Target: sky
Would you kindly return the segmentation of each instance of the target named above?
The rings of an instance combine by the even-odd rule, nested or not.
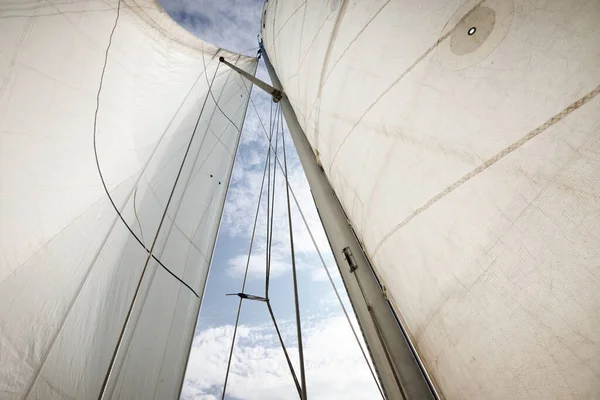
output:
[[[220,400],[239,298],[224,294],[239,292],[241,288],[267,151],[267,144],[258,115],[267,124],[272,103],[268,95],[254,87],[252,97],[257,113],[251,104],[244,125],[239,151],[222,219],[222,223],[192,347],[181,396],[185,400]],[[328,279],[325,270],[298,209],[292,200],[292,222],[297,263],[303,340],[307,375],[307,391],[309,399],[380,399],[379,392]],[[226,395],[226,399],[294,399],[298,396],[274,328],[264,303],[244,300]],[[263,0],[159,0],[166,11],[184,27],[202,39],[232,51],[255,56]],[[295,369],[299,375],[298,345],[296,331],[285,186],[279,169],[275,198],[270,295],[271,303]],[[309,188],[290,137],[286,134],[286,147],[291,187],[355,326],[359,330],[315,208]],[[261,201],[255,239],[250,262],[246,293],[263,296],[265,288],[266,201]],[[262,61],[256,74],[258,78],[270,82]]]

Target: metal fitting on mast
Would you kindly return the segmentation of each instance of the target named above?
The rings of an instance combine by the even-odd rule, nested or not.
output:
[[[283,92],[275,88],[238,67],[226,61],[223,56],[219,57],[219,61],[230,67],[230,68],[239,73],[255,85],[271,95],[274,102],[279,102],[283,96]]]

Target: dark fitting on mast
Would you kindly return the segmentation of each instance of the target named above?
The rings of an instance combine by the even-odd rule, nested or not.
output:
[[[229,294],[226,294],[226,296],[237,296],[241,298],[242,299],[254,300],[263,302],[267,302],[270,301],[266,298],[258,296],[246,294],[244,293],[233,293]]]
[[[350,267],[350,272],[354,272],[358,267],[358,266],[351,251],[349,247],[345,247],[342,251],[343,254]]]
[[[236,66],[232,64],[225,60],[223,56],[219,57],[219,62],[223,63],[232,69],[237,72],[252,83],[271,95],[274,102],[279,102],[283,96],[283,92],[275,88],[252,75]]]

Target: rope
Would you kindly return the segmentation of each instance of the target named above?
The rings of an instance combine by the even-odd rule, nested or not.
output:
[[[359,338],[358,334],[351,320],[348,312],[343,302],[327,266],[310,227],[303,211],[296,197],[296,196],[294,191],[290,184],[289,189],[293,199],[300,214],[302,220],[306,228],[324,269],[338,301],[359,348],[367,365],[375,383],[383,399],[385,399],[385,395],[373,368],[373,367]],[[260,124],[266,137],[267,134],[266,129],[259,115],[258,110],[251,97],[250,100],[251,104],[259,120]],[[279,164],[279,169],[283,172],[283,168],[279,159],[275,152],[275,161]],[[287,174],[284,173],[284,177],[287,183],[288,181]],[[242,80],[242,83],[247,91],[249,90]]]
[[[218,103],[214,96],[209,86],[209,93],[215,103],[216,107],[221,113],[235,128],[240,135],[241,135],[241,130],[231,119],[221,108]],[[206,70],[206,62],[204,57],[204,53],[203,52],[202,58],[203,62],[204,70]],[[249,98],[251,96],[250,92],[248,91]],[[205,74],[206,78],[208,84],[208,78]],[[241,56],[238,56],[238,62]],[[215,55],[216,57],[216,52]]]
[[[116,346],[111,359],[99,396],[100,400],[104,397],[107,387],[116,359],[118,353],[122,344],[125,332],[131,318],[132,312],[138,296],[144,276],[148,266],[160,232],[179,180],[192,143],[197,131],[199,123],[208,99],[206,95],[196,123],[185,152],[179,169],[175,179],[168,199],[160,221],[158,226],[141,274],[128,311]],[[209,85],[210,92],[219,68],[219,65],[217,65],[213,78]],[[112,35],[116,26],[115,22],[109,43],[109,48],[112,41]],[[108,47],[107,52],[108,55]]]
[[[284,175],[286,178],[286,194],[289,232],[290,242],[290,247],[292,266],[293,281],[294,287],[294,295],[296,318],[296,323],[298,342],[298,346],[300,365],[300,374],[302,391],[300,399],[307,400],[307,392],[305,374],[304,354],[303,349],[301,326],[301,320],[299,302],[299,297],[295,256],[292,220],[290,198],[290,194],[287,166],[285,139],[285,134],[283,128],[283,120],[280,115],[281,130],[282,136],[282,144],[284,159]],[[281,115],[281,108],[279,112]]]
[[[97,148],[97,123],[100,106],[100,96],[102,91],[108,60],[109,51],[112,45],[113,36],[119,21],[121,6],[121,0],[118,1],[117,10],[115,21],[109,37],[109,41],[105,53],[104,62],[101,74],[99,86],[96,96],[96,106],[94,114],[93,127],[93,146],[96,165],[103,188],[111,204],[119,217],[131,234],[147,253],[151,255],[151,251],[145,245],[143,241],[138,237],[122,215],[119,209],[113,199],[107,186],[100,166]],[[152,254],[152,258],[167,272],[187,288],[197,297],[200,297],[193,288],[180,278],[162,263],[162,261]],[[134,201],[134,213],[137,220],[137,213],[135,209],[135,199]],[[206,65],[203,72],[206,73]],[[140,235],[141,234],[141,224],[140,226]]]

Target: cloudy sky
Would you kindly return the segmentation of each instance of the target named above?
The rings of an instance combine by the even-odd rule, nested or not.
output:
[[[238,297],[226,297],[225,293],[240,292],[268,145],[256,113],[251,105],[247,114],[238,155],[207,287],[191,353],[181,399],[218,399],[221,395],[238,303]],[[295,205],[292,210],[299,283],[308,396],[312,399],[378,399],[379,393],[328,279],[315,247]],[[297,398],[293,381],[264,303],[244,301],[227,390],[227,399],[278,399]],[[229,50],[255,55],[263,0],[160,0],[169,14],[197,36]],[[270,296],[272,305],[295,368],[299,372],[285,192],[284,182],[279,178],[276,189]],[[313,204],[311,195],[289,135],[286,142],[291,185],[337,287],[343,292],[343,286]],[[265,295],[266,202],[262,201],[260,210],[256,236],[251,259],[246,293]],[[252,98],[264,123],[268,124],[271,101],[267,95],[255,88]],[[262,62],[256,76],[269,82]],[[347,296],[342,293],[347,309],[351,310]]]

